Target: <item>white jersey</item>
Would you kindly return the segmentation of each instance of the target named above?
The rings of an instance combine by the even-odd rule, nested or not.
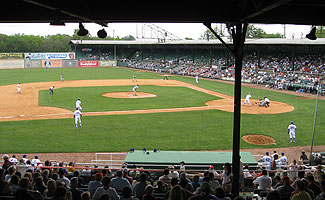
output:
[[[74,113],[73,113],[76,118],[81,116],[82,114],[79,110],[75,110]]]
[[[53,86],[49,88],[52,92],[54,89],[54,87]]]
[[[291,133],[295,133],[296,128],[297,128],[294,124],[290,124],[288,127],[288,129]]]
[[[245,100],[250,100],[250,98],[253,97],[249,94],[247,94]]]
[[[270,103],[270,100],[267,98],[264,99],[265,103]]]
[[[20,84],[21,83],[17,84],[17,89],[20,89]]]
[[[79,108],[81,106],[81,102],[82,101],[78,100],[76,102],[76,108]]]
[[[265,162],[266,163],[270,163],[272,160],[270,156],[265,155],[261,160]]]
[[[132,91],[136,91],[138,88],[138,86],[134,86],[132,90]]]

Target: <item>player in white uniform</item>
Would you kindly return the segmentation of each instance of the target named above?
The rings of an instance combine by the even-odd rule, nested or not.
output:
[[[75,125],[76,129],[78,126],[78,120],[81,128],[81,125],[82,127],[81,120],[82,114],[77,107],[73,114],[74,116],[75,121]]]
[[[286,167],[287,165],[287,161],[288,161],[286,156],[284,155],[284,151],[283,153],[282,151],[281,156],[279,160],[281,164],[281,167]]]
[[[133,87],[132,91],[134,92],[134,96],[137,96],[136,91],[139,87],[139,85],[137,85]]]
[[[297,129],[296,124],[295,126],[293,121],[291,121],[291,123],[288,127],[288,131],[290,138],[290,143],[292,143],[292,140],[295,144],[295,130]]]
[[[50,94],[53,94],[55,86],[53,86],[49,88]]]
[[[65,75],[61,74],[60,79],[60,81],[64,81],[64,76]]]
[[[200,83],[199,82],[199,78],[197,74],[195,78],[196,84]]]
[[[133,81],[137,82],[136,75],[133,75],[132,83],[133,82],[135,82]]]
[[[76,108],[78,108],[80,112],[82,110],[82,106],[81,108],[82,104],[80,100],[80,98],[78,98],[78,100],[76,102]]]
[[[250,93],[250,91],[246,96],[246,97],[245,99],[243,104],[244,106],[247,101],[250,106],[251,106],[250,98],[252,97]]]
[[[17,85],[17,94],[20,94],[21,92],[20,81]]]
[[[270,100],[266,97],[264,97],[265,107],[269,107],[270,106],[269,103],[270,105]]]

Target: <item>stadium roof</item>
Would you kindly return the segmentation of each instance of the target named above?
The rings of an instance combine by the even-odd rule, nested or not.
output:
[[[136,40],[132,41],[116,40],[71,40],[69,44],[80,45],[158,45],[156,44],[163,45],[210,45],[223,44],[218,40],[183,40],[167,41],[163,43],[159,42],[156,40]],[[268,45],[266,44],[273,45],[279,45],[283,44],[290,45],[325,45],[325,38],[319,38],[316,40],[310,40],[305,38],[299,39],[277,38],[264,38],[262,39],[246,39],[245,44]],[[227,44],[232,44],[231,40],[223,38]]]
[[[97,0],[11,0],[1,2],[0,22],[45,22],[47,23],[60,20],[66,22],[95,22],[103,25],[110,22],[197,22],[226,23],[246,22],[251,23],[278,24],[295,24],[318,25],[325,25],[325,14],[324,10],[325,6],[325,1],[321,0],[232,0],[209,2],[198,2],[168,1],[157,2],[147,1],[110,1],[108,2]]]

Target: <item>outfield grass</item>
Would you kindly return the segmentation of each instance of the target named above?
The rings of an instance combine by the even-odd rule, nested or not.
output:
[[[232,135],[233,113],[215,110],[195,111],[169,113],[159,113],[109,116],[91,116],[82,118],[83,128],[74,128],[74,119],[33,120],[29,121],[0,122],[0,152],[7,153],[19,152],[23,153],[42,152],[89,152],[112,151],[126,151],[132,147],[137,149],[148,148],[158,148],[162,150],[199,150],[232,149]],[[241,135],[250,134],[263,134],[276,138],[276,146],[272,145],[267,147],[278,147],[310,145],[311,141],[316,99],[296,99],[297,96],[252,88],[242,87],[242,98],[250,91],[254,99],[267,96],[272,100],[284,102],[294,106],[295,110],[289,113],[265,115],[242,114],[241,123]],[[95,68],[69,69],[50,69],[47,73],[40,69],[0,70],[0,85],[9,84],[16,84],[19,80],[23,83],[32,82],[53,81],[58,80],[60,74],[64,73],[66,80],[98,79],[112,78],[116,79],[123,78],[130,78],[135,73],[139,79],[161,79],[160,75],[149,72],[139,72],[132,69],[119,68]],[[96,87],[96,89],[78,88],[75,93],[70,94],[74,88],[63,88],[56,90],[53,97],[46,95],[48,91],[41,92],[40,103],[62,107],[69,109],[73,109],[76,97],[81,97],[87,108],[93,111],[103,109],[120,109],[124,107],[132,108],[127,102],[114,104],[108,97],[103,97],[99,102],[88,95],[89,91],[92,95],[99,94],[103,91],[119,89],[121,87]],[[155,105],[165,106],[194,105],[201,105],[206,98],[217,98],[204,94],[197,95],[196,91],[189,89],[188,98],[185,103],[181,97],[174,98],[173,102],[156,101]],[[315,145],[325,145],[325,139],[325,100],[320,100],[319,105],[317,126],[315,138]],[[214,91],[233,96],[233,85],[207,80],[200,80],[199,86]],[[290,145],[287,130],[290,121],[294,121],[297,126],[297,143]],[[168,78],[195,84],[194,78],[173,76]],[[261,146],[249,144],[241,140],[241,148],[260,148]],[[145,90],[156,90],[151,92],[155,94],[158,86],[145,86]],[[137,102],[138,106],[151,107],[150,102],[142,103]],[[69,95],[59,96],[59,90]],[[154,101],[159,97],[144,99],[150,101]],[[110,102],[107,106],[104,102]],[[87,102],[89,97],[91,103]],[[50,102],[48,98],[53,98]],[[82,95],[87,93],[86,97]]]
[[[75,110],[75,102],[79,97],[82,102],[83,111],[91,112],[100,111],[109,111],[132,110],[152,109],[173,108],[187,107],[204,106],[206,102],[218,99],[218,97],[191,89],[184,87],[167,87],[163,86],[141,85],[138,91],[151,93],[157,95],[157,97],[151,98],[111,98],[102,96],[103,93],[114,92],[130,92],[133,86],[121,86],[99,87],[62,88],[55,90],[55,95],[49,95],[48,90],[39,91],[39,105],[44,106],[50,106],[63,108],[71,110]]]

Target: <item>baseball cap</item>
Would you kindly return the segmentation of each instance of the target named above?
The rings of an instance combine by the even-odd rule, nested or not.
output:
[[[295,122],[291,121],[291,125],[292,124]]]
[[[10,157],[6,154],[4,154],[3,157],[3,159],[8,159]]]
[[[28,155],[23,155],[23,158],[26,158],[27,156]]]

